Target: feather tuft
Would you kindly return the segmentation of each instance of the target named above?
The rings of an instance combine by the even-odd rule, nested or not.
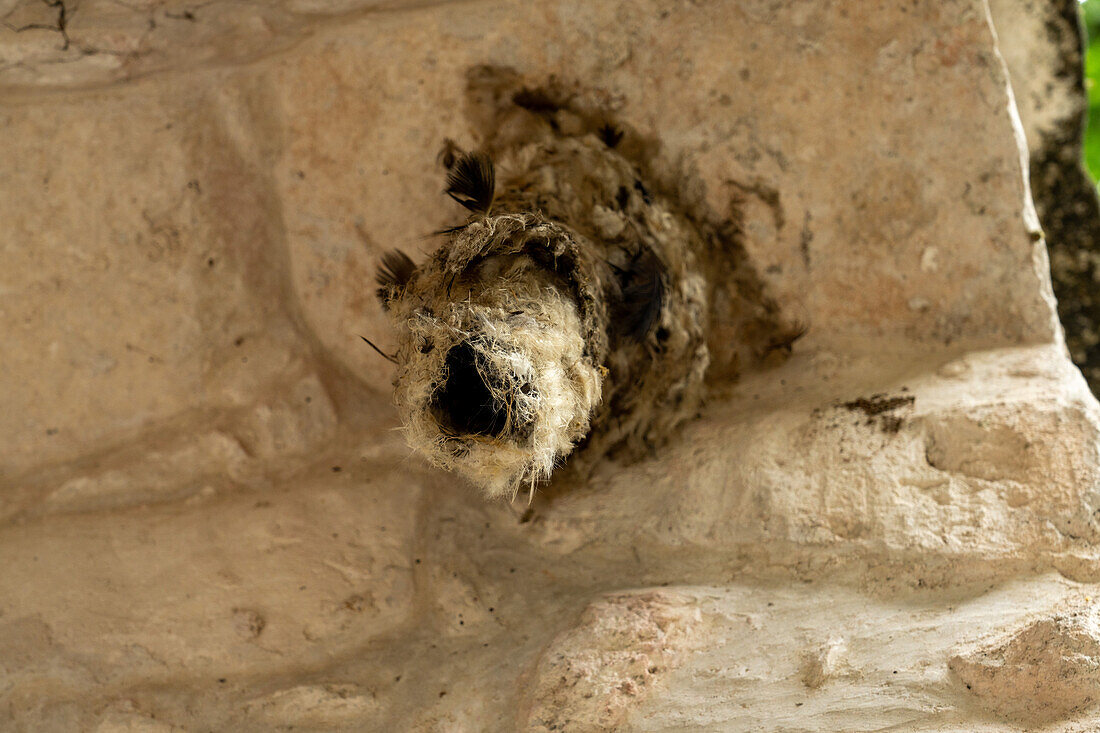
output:
[[[400,250],[395,249],[383,254],[376,278],[379,287],[377,291],[378,296],[384,304],[398,292],[404,289],[415,273],[416,265],[405,253]]]
[[[482,153],[470,153],[463,155],[455,162],[448,175],[446,193],[465,208],[477,213],[487,213],[493,201],[495,184],[495,175],[493,165],[488,156]]]
[[[615,148],[621,141],[624,135],[621,129],[610,123],[605,123],[596,131],[599,138],[608,148]]]

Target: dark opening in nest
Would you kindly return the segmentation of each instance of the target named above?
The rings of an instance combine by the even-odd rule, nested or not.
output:
[[[456,435],[480,435],[498,438],[508,425],[509,405],[494,396],[494,392],[500,395],[502,384],[488,385],[478,368],[476,352],[469,342],[462,342],[449,350],[445,358],[446,383],[433,394],[431,402],[431,412],[445,433]]]

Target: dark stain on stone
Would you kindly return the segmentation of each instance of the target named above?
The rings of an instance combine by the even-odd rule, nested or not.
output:
[[[912,406],[915,402],[915,397],[911,395],[902,395],[890,397],[883,394],[877,394],[867,398],[862,397],[842,404],[845,408],[854,411],[861,411],[868,416],[876,416],[906,406]]]
[[[890,434],[897,434],[904,423],[903,416],[892,413],[897,410],[912,407],[915,402],[915,395],[902,395],[888,396],[884,394],[876,394],[869,397],[862,397],[842,404],[841,406],[853,412],[861,412],[867,417],[866,424],[871,426],[877,422],[880,429],[884,432]]]

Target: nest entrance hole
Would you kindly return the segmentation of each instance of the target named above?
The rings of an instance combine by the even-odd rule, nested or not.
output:
[[[433,416],[445,432],[454,435],[479,435],[498,438],[508,426],[509,406],[494,395],[502,392],[503,384],[487,384],[486,379],[492,380],[492,376],[483,373],[478,367],[478,355],[469,342],[464,341],[450,349],[445,357],[446,383],[432,396],[431,407]]]

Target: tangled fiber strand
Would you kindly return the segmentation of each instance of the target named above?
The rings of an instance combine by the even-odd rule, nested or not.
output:
[[[421,304],[402,313],[406,327],[397,355],[399,365],[395,398],[402,415],[408,443],[441,468],[461,472],[492,496],[514,495],[523,485],[533,491],[536,484],[549,478],[560,456],[566,455],[588,432],[590,417],[601,396],[599,368],[587,356],[577,305],[543,270],[522,256],[495,263],[493,275],[486,281],[463,284],[466,297],[449,301],[443,293],[430,304]]]

